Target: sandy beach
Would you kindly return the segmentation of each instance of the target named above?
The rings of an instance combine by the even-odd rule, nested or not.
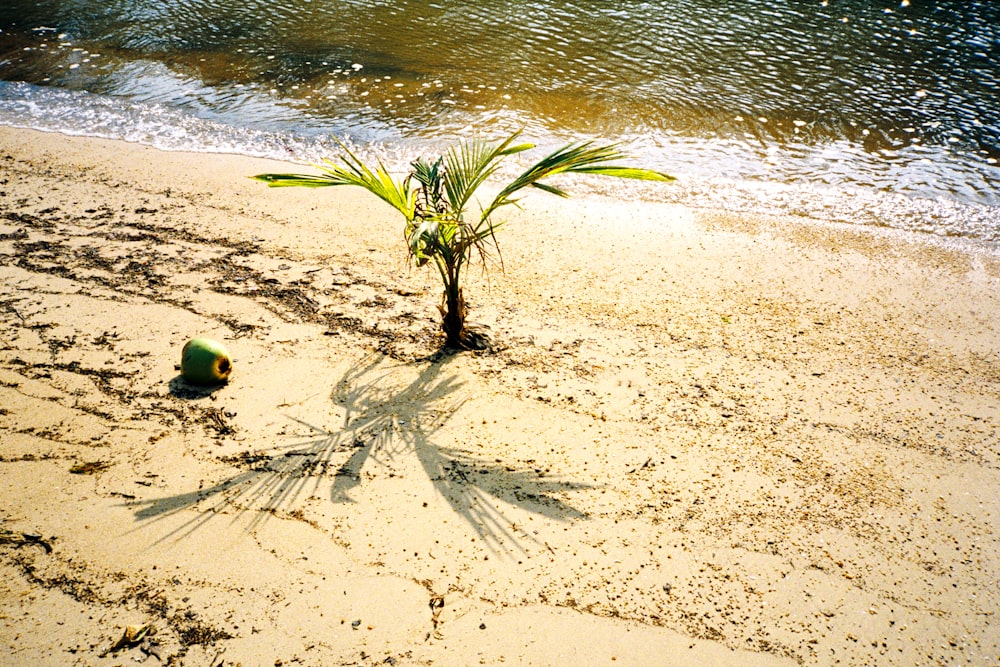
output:
[[[436,276],[408,265],[395,212],[361,189],[270,189],[247,176],[290,169],[288,164],[227,155],[167,153],[136,145],[0,127],[0,666],[54,665],[685,665],[996,665],[1000,660],[1000,273],[999,256],[934,239],[797,219],[767,219],[591,196],[565,201],[539,193],[526,198],[499,235],[506,271],[474,272],[466,290],[473,320],[488,328],[496,349],[480,353],[442,353]],[[214,391],[189,386],[178,375],[181,346],[196,334],[223,340],[235,358],[232,380]]]

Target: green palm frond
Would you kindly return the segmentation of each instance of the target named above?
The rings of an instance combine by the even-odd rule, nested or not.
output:
[[[534,147],[532,143],[513,144],[521,132],[516,132],[498,145],[493,145],[480,139],[463,142],[449,149],[446,156],[446,169],[445,184],[450,204],[455,211],[463,211],[474,193],[496,170],[501,159],[507,156],[528,150]]]
[[[530,186],[564,198],[570,195],[560,188],[539,181],[563,173],[577,173],[609,176],[641,180],[669,182],[675,180],[672,176],[652,170],[608,164],[609,162],[627,157],[620,149],[618,144],[596,145],[591,141],[567,145],[554,151],[530,167],[500,192],[489,206],[483,210],[482,219],[487,219],[497,208],[517,202],[511,197],[517,192]]]
[[[270,173],[252,176],[251,178],[265,182],[271,187],[290,187],[294,186],[305,187],[319,187],[343,184],[343,183],[333,183],[330,178],[326,176],[289,173]]]
[[[439,221],[435,219],[422,219],[407,227],[405,234],[409,253],[414,259],[418,267],[422,266],[434,256],[435,240],[439,232]]]
[[[441,181],[443,159],[439,158],[433,164],[422,159],[419,159],[410,164],[413,170],[413,174],[417,181],[421,183],[426,189],[437,190]]]
[[[325,158],[322,165],[314,165],[324,173],[317,175],[312,175],[288,173],[284,174],[263,174],[252,177],[267,183],[271,187],[288,187],[292,186],[315,187],[346,185],[356,185],[364,188],[395,208],[409,220],[413,220],[416,198],[408,177],[400,181],[394,180],[380,160],[374,171],[365,165],[345,146],[341,143],[345,153],[341,158],[341,165]]]
[[[536,188],[563,198],[569,198],[571,194],[557,187],[547,184],[535,182],[530,185]],[[508,199],[508,203],[513,203],[517,200]]]

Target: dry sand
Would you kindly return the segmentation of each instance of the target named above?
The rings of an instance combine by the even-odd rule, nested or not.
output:
[[[175,154],[119,143],[0,128],[0,665],[470,665],[994,665],[1000,658],[1000,330],[1000,263],[997,256],[871,230],[733,216],[663,205],[531,196],[500,236],[507,270],[467,286],[473,319],[489,326],[498,349],[488,353],[440,354],[435,276],[408,267],[393,212],[360,189],[269,189],[245,176],[289,166],[241,157]],[[236,359],[232,382],[213,392],[185,386],[175,369],[184,341],[201,333],[225,341]],[[129,625],[148,625],[156,633],[112,650]]]

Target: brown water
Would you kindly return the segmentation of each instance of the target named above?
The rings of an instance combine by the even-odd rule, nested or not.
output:
[[[681,176],[681,184],[663,196],[699,205],[772,210],[1000,242],[1000,3],[848,0],[718,2],[706,0],[531,2],[309,1],[156,0],[6,0],[0,11],[0,82],[0,123],[125,138],[167,147],[309,158],[334,150],[326,135],[337,134],[396,164],[458,136],[493,135],[521,129],[541,144],[595,137],[625,142],[643,163]]]

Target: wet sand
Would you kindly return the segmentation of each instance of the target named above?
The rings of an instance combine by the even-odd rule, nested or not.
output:
[[[245,177],[290,166],[235,156],[165,153],[135,145],[0,128],[0,652],[2,665],[233,665],[434,664],[835,665],[995,664],[1000,658],[1000,538],[1000,261],[996,255],[887,232],[588,197],[566,201],[531,195],[499,235],[506,271],[475,275],[465,291],[475,320],[488,328],[496,347],[487,353],[443,353],[434,275],[407,266],[399,223],[388,208],[360,189],[270,189]],[[211,391],[186,385],[176,371],[183,343],[206,334],[226,343],[235,361],[231,383]],[[128,625],[148,630],[121,642]]]

